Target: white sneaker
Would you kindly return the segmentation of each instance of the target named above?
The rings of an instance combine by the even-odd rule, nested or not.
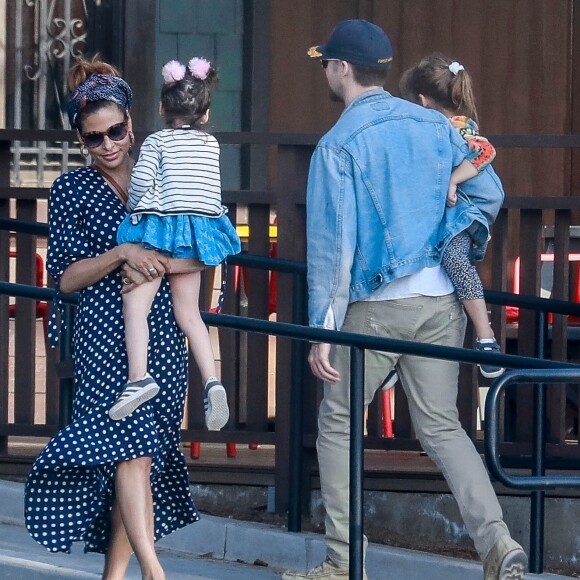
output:
[[[120,420],[128,416],[142,404],[153,398],[159,393],[160,387],[150,375],[146,374],[144,378],[138,381],[127,382],[124,389],[111,408],[108,413],[110,418],[115,421]]]
[[[381,386],[381,390],[385,391],[391,388],[399,381],[399,377],[397,371],[393,368],[387,375],[384,380]]]
[[[204,389],[204,404],[205,420],[207,429],[213,431],[221,430],[227,423],[229,419],[229,409],[227,401],[227,394],[222,384],[216,379],[208,381]]]

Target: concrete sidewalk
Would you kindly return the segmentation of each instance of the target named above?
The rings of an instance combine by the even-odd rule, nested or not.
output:
[[[196,579],[208,578],[227,579],[269,580],[278,578],[282,569],[307,569],[319,563],[325,556],[323,539],[319,534],[305,533],[291,533],[273,526],[205,516],[201,521],[170,535],[158,543],[161,559],[166,569],[168,580],[185,578]],[[81,545],[72,555],[49,553],[32,540],[23,527],[23,484],[0,480],[0,578],[22,578],[28,580],[39,578],[99,578],[102,565],[102,556],[94,554],[83,554]],[[370,544],[367,557],[367,571],[370,579],[413,580],[428,578],[432,580],[482,580],[482,568],[479,563],[386,546]],[[552,580],[572,577],[548,574],[530,575],[526,578]],[[127,578],[139,578],[138,570],[133,562]]]

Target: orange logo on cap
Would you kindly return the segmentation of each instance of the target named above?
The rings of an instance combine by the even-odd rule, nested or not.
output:
[[[314,46],[308,49],[307,56],[309,56],[311,58],[318,58],[322,56],[322,53],[317,50],[318,48],[318,46]]]

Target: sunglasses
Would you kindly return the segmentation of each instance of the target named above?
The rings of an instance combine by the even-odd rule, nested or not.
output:
[[[94,148],[99,147],[103,143],[105,136],[114,141],[122,141],[127,135],[127,124],[125,120],[123,122],[113,125],[104,132],[92,132],[81,135],[83,143],[89,148]]]
[[[320,61],[323,69],[327,69],[328,65],[329,62],[332,61],[340,62],[340,59],[325,59]]]

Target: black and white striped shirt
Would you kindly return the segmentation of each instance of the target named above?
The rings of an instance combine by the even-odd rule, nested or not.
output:
[[[187,128],[172,129],[168,127],[147,137],[141,147],[139,158],[132,172],[129,194],[129,206],[133,214],[150,213],[160,215],[189,214],[219,217],[226,211],[221,202],[221,187],[219,161],[220,149],[217,140],[212,136],[201,131]]]

